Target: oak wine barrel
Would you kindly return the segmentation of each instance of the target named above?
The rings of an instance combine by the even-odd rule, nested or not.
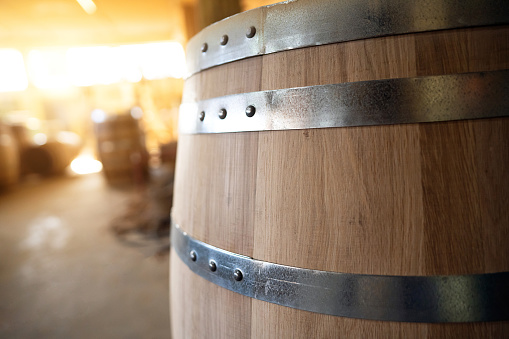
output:
[[[131,114],[108,115],[104,121],[94,123],[94,129],[96,138],[99,157],[103,165],[103,172],[107,180],[110,184],[119,185],[137,183],[143,182],[148,174],[148,155],[145,144],[145,135],[138,119],[134,118]]]
[[[81,148],[81,139],[76,133],[65,131],[59,131],[54,137],[50,137],[39,144],[33,143],[24,146],[21,151],[21,162],[24,170],[28,173],[33,173],[46,176],[63,174],[74,158],[78,155]]]
[[[0,123],[0,188],[7,187],[14,184],[18,181],[19,177],[19,164],[18,147],[14,136],[9,125]]]
[[[509,336],[509,211],[509,76],[509,3],[500,1],[434,1],[418,4],[399,0],[313,1],[302,0],[282,3],[245,12],[207,27],[189,42],[187,50],[189,76],[185,81],[180,117],[172,222],[170,275],[172,338],[501,338]]]

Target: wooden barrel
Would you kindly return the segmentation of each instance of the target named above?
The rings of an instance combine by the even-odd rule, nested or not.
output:
[[[28,129],[25,125],[26,124],[18,123],[13,123],[11,124],[10,125],[11,131],[17,144],[19,149],[22,150],[28,147],[32,144],[29,136]]]
[[[81,147],[81,140],[78,135],[71,132],[59,132],[55,137],[39,145],[33,144],[23,147],[21,154],[21,161],[24,170],[28,173],[33,173],[43,175],[53,175],[62,174],[71,163],[73,159],[77,156]]]
[[[509,29],[508,4],[496,1],[471,1],[464,9],[450,1],[416,7],[401,1],[365,1],[344,5],[331,1],[294,1],[239,14],[205,29],[188,43],[188,66],[192,74],[186,79],[181,110],[174,196],[170,284],[172,335],[177,338],[499,338],[509,336],[509,259],[509,175],[509,130],[508,105]]]
[[[19,165],[18,148],[16,142],[9,125],[3,124],[0,123],[0,188],[9,186],[16,183],[19,178]]]
[[[145,141],[143,132],[138,120],[134,118],[129,114],[113,115],[109,116],[103,121],[95,124],[94,128],[97,142],[99,157],[103,165],[103,173],[110,184],[127,184],[135,182],[143,182],[148,173],[148,157],[145,145]]]

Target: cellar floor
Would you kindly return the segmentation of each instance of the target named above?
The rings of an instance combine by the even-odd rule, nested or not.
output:
[[[132,192],[108,187],[100,173],[82,176],[27,180],[10,191],[0,193],[0,338],[170,338],[168,296],[168,255],[154,255],[157,246],[127,244],[121,241],[110,231],[109,222],[122,211]]]

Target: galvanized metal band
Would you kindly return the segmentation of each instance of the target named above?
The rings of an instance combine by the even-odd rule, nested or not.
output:
[[[280,130],[379,125],[432,122],[509,116],[509,70],[489,72],[368,81],[255,92],[218,97],[193,103],[183,103],[180,108],[179,121],[179,131],[185,134]],[[245,109],[250,106],[254,109],[254,115],[249,117]]]
[[[380,1],[370,0],[296,0],[263,7],[235,15],[207,27],[191,39],[187,46],[187,65],[189,74],[193,74],[201,70],[244,58],[292,49],[382,36],[457,28],[505,24],[509,23],[509,2],[505,0],[435,0],[420,2],[401,0]],[[228,36],[225,44],[224,36]],[[250,27],[255,28],[254,34]]]
[[[171,236],[173,247],[180,258],[192,272],[217,285],[252,298],[302,310],[343,317],[388,321],[437,323],[446,322],[469,322],[509,320],[509,272],[485,274],[439,276],[392,276],[339,273],[298,268],[266,262],[223,250],[195,239],[183,232],[178,225],[173,225]]]

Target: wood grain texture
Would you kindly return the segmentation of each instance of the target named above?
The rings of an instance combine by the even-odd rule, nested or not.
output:
[[[399,125],[199,135],[182,135],[179,140],[173,219],[187,232],[196,238],[221,248],[270,262],[307,268],[350,273],[400,275],[470,274],[509,271],[509,212],[509,118]],[[184,100],[191,101],[244,92],[346,82],[509,69],[509,27],[503,26],[433,32],[370,39],[283,52],[252,58],[206,70],[186,80]],[[245,327],[240,337],[268,338],[273,337],[303,338],[318,337],[432,338],[443,337],[501,338],[509,336],[509,322],[458,324],[418,324],[370,321],[326,316],[279,306],[251,299],[249,307],[240,309]],[[206,297],[195,299],[207,310],[214,304],[231,305],[233,292],[223,291],[220,299],[215,295],[217,287],[194,276],[181,263],[172,268],[172,285],[185,284],[181,280],[186,276],[186,286],[173,289],[172,294],[181,293],[171,305],[185,309],[175,333],[178,339],[192,332],[196,310],[184,307],[182,294],[191,293],[188,287]],[[209,320],[202,318],[204,327],[218,328],[216,321],[233,322],[229,316],[218,320],[215,315]],[[222,338],[225,333],[213,332]]]
[[[261,133],[259,140],[260,148],[277,146],[279,153],[260,152],[258,159],[257,204],[257,224],[266,227],[255,227],[255,258],[300,267],[331,271],[372,274],[424,274],[422,263],[423,259],[421,249],[423,245],[420,157],[420,150],[418,125],[396,125],[383,128],[354,128],[294,131],[290,133]]]
[[[433,324],[389,322],[353,319],[324,315],[288,308],[257,300],[252,300],[252,317],[250,322],[251,330],[250,338],[354,338],[358,339],[371,338],[459,338],[471,339],[484,338],[507,338],[509,331],[509,322],[446,324]]]
[[[255,222],[255,206],[256,166],[258,146],[258,133],[246,134],[222,134],[218,139],[216,135],[200,135],[201,142],[195,142],[195,136],[185,135],[180,136],[176,164],[175,191],[185,199],[174,199],[173,214],[173,219],[187,232],[198,240],[222,244],[222,248],[249,256],[253,256],[253,233]],[[190,155],[194,158],[197,162],[188,162]],[[218,224],[215,220],[222,220]],[[189,180],[193,182],[191,186]]]
[[[509,247],[506,240],[509,239],[509,215],[508,211],[509,201],[509,133],[507,125],[507,117],[504,123],[506,127],[504,127],[494,129],[486,127],[493,122],[486,120],[479,121],[477,125],[478,129],[476,135],[476,147],[477,179],[479,190],[479,203],[483,225],[498,225],[494,227],[482,228],[482,236],[484,243],[484,263],[486,271],[493,272],[500,269],[498,265],[499,260],[504,260],[509,261]]]
[[[185,81],[183,95],[183,102],[192,102],[225,95],[257,91],[261,90],[262,71],[262,63],[263,59],[260,56],[255,58],[247,59],[221,66],[212,68],[204,72],[194,75]]]
[[[214,67],[191,76],[185,83],[183,101],[190,102],[219,96],[256,91],[348,82],[421,76],[497,70],[509,68],[509,27],[505,26],[472,28],[382,37],[292,50],[250,58]]]
[[[172,249],[170,265],[170,304],[171,324],[174,338],[249,338],[251,331],[250,322],[251,304],[251,298],[240,295],[215,285],[192,273],[179,258],[177,254]]]

